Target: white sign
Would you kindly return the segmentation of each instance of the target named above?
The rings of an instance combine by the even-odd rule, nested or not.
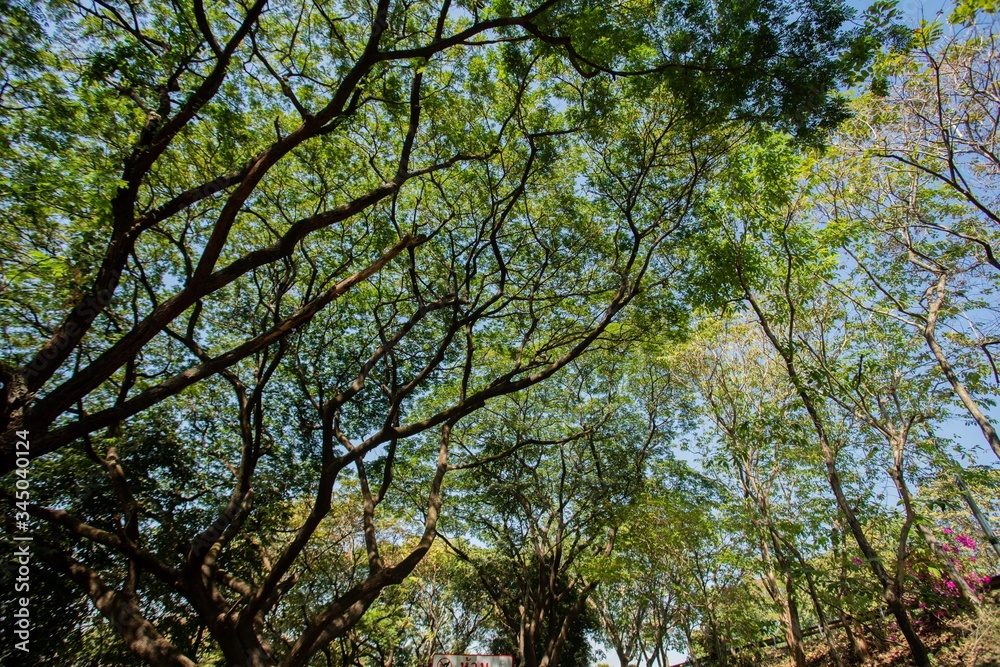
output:
[[[460,654],[455,655],[447,654],[435,654],[432,658],[431,667],[513,667],[513,658],[509,655],[494,655]]]

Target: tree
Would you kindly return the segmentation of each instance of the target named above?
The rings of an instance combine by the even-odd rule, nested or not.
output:
[[[491,602],[496,632],[492,651],[516,654],[519,664],[531,667],[561,664],[582,665],[589,661],[588,636],[598,628],[590,597],[607,577],[617,537],[647,488],[650,465],[663,455],[676,429],[676,418],[670,412],[675,394],[661,367],[644,355],[624,362],[621,349],[595,351],[587,363],[577,362],[546,389],[536,388],[469,421],[470,435],[492,442],[484,452],[496,452],[464,474],[458,484],[459,534],[446,538],[454,553],[476,573],[479,589]]]
[[[713,582],[705,579],[706,570],[726,569],[724,583],[735,583],[730,561],[715,558],[720,554],[729,555],[725,549],[717,549],[719,543],[732,537],[720,530],[718,523],[719,488],[681,461],[668,457],[653,465],[645,491],[616,535],[616,547],[602,580],[590,595],[607,639],[622,664],[644,664],[650,667],[669,667],[668,650],[686,650],[694,664],[707,653],[701,644],[696,645],[718,614],[717,604],[725,614],[727,600],[724,591],[712,591]],[[708,635],[721,642],[740,635],[742,627],[723,625],[724,634]]]
[[[847,10],[831,2],[604,6],[590,2],[379,3],[210,4],[116,2],[1,6],[18,20],[5,30],[2,115],[3,281],[0,304],[6,358],[0,369],[0,449],[8,502],[37,521],[36,556],[89,599],[135,656],[152,665],[188,665],[209,654],[234,665],[302,665],[354,627],[384,589],[409,575],[434,542],[446,473],[454,468],[451,434],[460,421],[495,401],[548,380],[607,335],[630,303],[643,303],[647,313],[675,313],[684,273],[676,259],[692,202],[714,162],[747,128],[768,123],[810,137],[843,117],[843,102],[828,92],[867,58],[862,35],[841,31]],[[336,515],[335,494],[348,474],[358,481],[352,498],[364,543],[364,562],[296,617],[282,613],[314,545]],[[401,461],[426,454],[434,462],[421,487],[423,516],[404,552],[389,549],[379,536],[384,504],[401,492],[392,477]],[[33,470],[31,503],[15,495],[11,475],[21,451]],[[79,479],[99,479],[88,499],[79,497]],[[273,627],[277,615],[295,626]]]
[[[785,507],[780,496],[795,496],[794,504],[802,507],[809,496],[808,467],[801,464],[803,446],[801,412],[783,373],[767,343],[753,324],[737,321],[728,324],[705,318],[698,332],[680,358],[687,381],[697,388],[706,414],[722,440],[717,451],[708,451],[702,458],[715,469],[726,471],[720,485],[738,489],[742,497],[742,507],[734,511],[738,521],[745,522],[747,538],[758,550],[763,587],[776,607],[788,650],[796,666],[806,662],[799,608],[800,577],[807,580],[818,620],[825,626],[823,611],[797,542],[797,535],[802,532],[789,501]],[[831,645],[832,654],[839,660],[836,648]]]
[[[868,193],[862,216],[877,223],[892,244],[905,248],[912,271],[924,279],[919,307],[898,295],[893,307],[920,332],[943,375],[995,454],[1000,458],[1000,438],[983,408],[975,380],[964,380],[961,366],[956,367],[955,351],[949,351],[939,332],[955,316],[957,294],[996,289],[996,273],[983,277],[983,272],[1000,271],[995,251],[1000,222],[1000,199],[997,195],[1000,133],[995,113],[997,73],[996,19],[975,18],[972,3],[956,13],[969,21],[966,26],[951,26],[952,34],[946,35],[943,22],[925,23],[916,31],[911,51],[883,59],[879,68],[887,78],[886,89],[858,100],[859,123],[843,133],[843,147],[848,158],[862,155],[865,163],[876,170],[880,193]],[[968,331],[961,331],[967,346],[979,349],[996,372],[990,347],[997,343],[994,332],[980,320]],[[900,285],[878,285],[891,298]],[[870,275],[876,282],[881,271]],[[857,215],[857,201],[850,209]]]
[[[461,653],[466,651],[483,631],[486,605],[478,607],[471,600],[472,593],[458,564],[437,543],[405,581],[386,590],[354,628],[323,651],[327,664],[383,667],[428,664],[435,653]]]
[[[715,244],[706,239],[706,252],[726,254],[733,266],[724,286],[732,299],[745,304],[783,365],[789,383],[812,423],[836,505],[880,587],[887,607],[894,617],[918,666],[929,666],[929,652],[914,628],[903,598],[902,575],[908,526],[902,527],[892,574],[887,568],[846,494],[837,458],[842,446],[832,436],[837,413],[824,389],[827,373],[814,363],[814,349],[826,350],[830,342],[822,279],[829,279],[836,264],[836,254],[818,238],[809,220],[799,215],[803,200],[795,191],[796,164],[784,148],[785,140],[778,135],[733,156],[732,168],[718,199],[706,213],[727,220]]]

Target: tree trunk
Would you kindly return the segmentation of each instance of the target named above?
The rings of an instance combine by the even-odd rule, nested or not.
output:
[[[686,615],[683,623],[683,627],[689,659],[694,667],[701,667],[700,663],[696,655],[692,641],[691,630]]]
[[[802,566],[807,592],[817,617],[818,626],[830,650],[830,653],[837,667],[843,667],[843,662],[839,652],[836,647],[833,637],[828,625],[825,612],[824,611],[812,577],[805,565],[805,561],[801,553],[792,544],[789,549],[795,558]]]
[[[843,619],[843,626],[853,654],[856,659],[865,664],[871,661],[871,654],[866,640],[864,639],[863,630],[856,622],[853,618],[849,618],[845,616]]]
[[[584,587],[577,600],[567,612],[563,619],[557,634],[548,641],[544,654],[538,667],[554,667],[558,665],[562,650],[568,637],[570,628],[579,616],[586,604],[587,599],[594,585],[590,584]],[[623,663],[622,667],[627,667],[627,663]]]
[[[894,617],[900,630],[904,636],[911,650],[915,663],[920,667],[930,667],[931,663],[929,653],[913,627],[906,609],[901,600],[896,597],[893,592],[887,606]]]
[[[913,629],[905,609],[899,601],[894,582],[885,569],[879,556],[868,540],[858,519],[844,493],[836,463],[836,454],[828,439],[824,425],[811,395],[798,372],[792,350],[779,341],[759,305],[748,291],[747,297],[767,337],[783,360],[790,380],[805,408],[817,434],[830,486],[834,494],[838,508],[846,519],[851,532],[874,574],[882,586],[885,599],[908,643],[917,667],[931,667],[927,650]]]
[[[996,553],[1000,558],[1000,542],[994,533],[989,523],[986,519],[968,488],[960,476],[956,476],[955,481],[966,502],[987,539]]]
[[[790,574],[786,574],[786,606],[787,624],[785,634],[790,653],[797,667],[805,667],[806,661],[803,645],[803,639],[798,609]]]
[[[990,422],[954,371],[943,350],[936,340],[935,331],[938,314],[944,302],[947,273],[941,273],[935,286],[936,296],[930,301],[923,331],[925,340],[940,368],[964,406],[980,428],[984,437],[996,456],[1000,460],[1000,437]]]
[[[766,544],[762,543],[761,550],[764,557],[765,573],[765,588],[772,599],[775,603],[781,605],[782,610],[779,614],[779,619],[786,641],[789,653],[797,667],[805,667],[806,659],[802,645],[802,634],[797,605],[794,594],[794,587],[791,575],[786,572],[785,577],[785,595],[781,593]]]

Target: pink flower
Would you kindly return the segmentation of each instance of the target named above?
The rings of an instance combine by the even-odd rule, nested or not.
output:
[[[954,531],[950,528],[943,528],[942,531],[945,534],[953,534]]]
[[[945,581],[945,586],[950,590],[954,590],[957,588],[956,587],[955,583],[951,581],[947,581],[946,583]]]
[[[859,557],[855,556],[851,558],[852,562],[855,566],[861,566],[863,561],[859,558]]]
[[[965,535],[959,535],[954,539],[962,545],[971,550],[973,550],[976,548],[976,544],[975,540]]]

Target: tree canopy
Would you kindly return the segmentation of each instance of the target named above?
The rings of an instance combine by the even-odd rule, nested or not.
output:
[[[436,651],[512,652],[521,667],[590,664],[595,640],[612,647],[620,660],[667,666],[669,648],[722,664],[761,659],[761,639],[780,631],[798,667],[804,665],[803,625],[815,619],[837,656],[829,625],[836,616],[858,654],[892,634],[873,618],[885,605],[919,665],[928,661],[914,605],[945,609],[951,590],[967,614],[988,615],[982,580],[990,559],[962,502],[996,507],[996,466],[972,467],[946,425],[968,418],[1000,458],[994,422],[997,169],[994,40],[987,7],[960,5],[953,35],[940,22],[906,30],[893,3],[879,2],[858,15],[836,0],[433,2],[0,0],[0,323],[0,440],[7,535],[30,539],[30,599],[5,586],[5,605],[31,608],[31,639],[3,646],[7,658],[41,664],[296,666],[425,664]]]

